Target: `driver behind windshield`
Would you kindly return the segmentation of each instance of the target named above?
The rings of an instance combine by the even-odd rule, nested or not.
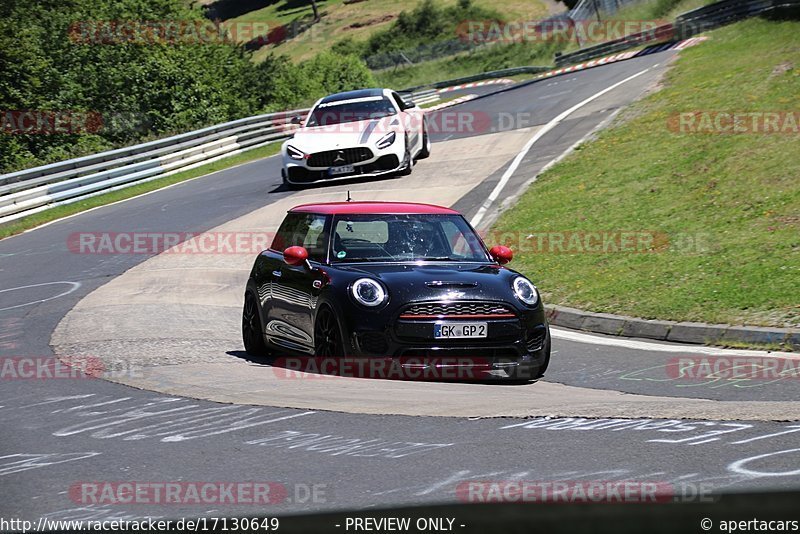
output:
[[[322,103],[313,111],[307,126],[327,126],[373,119],[378,119],[396,114],[396,111],[390,100],[384,97],[367,97],[369,98],[351,100],[338,102]]]

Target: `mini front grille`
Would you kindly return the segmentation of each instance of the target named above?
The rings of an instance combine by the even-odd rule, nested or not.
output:
[[[506,305],[488,302],[465,302],[461,303],[429,303],[412,305],[405,309],[400,317],[405,319],[424,318],[512,318],[517,316],[513,310]]]
[[[349,148],[338,150],[333,150],[311,154],[307,162],[308,167],[330,167],[357,164],[368,160],[372,158],[373,154],[369,148],[363,147]]]

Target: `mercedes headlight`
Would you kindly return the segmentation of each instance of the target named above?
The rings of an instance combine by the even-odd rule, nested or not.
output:
[[[298,160],[302,160],[305,158],[305,154],[301,151],[297,149],[290,145],[287,145],[287,153],[291,159]]]
[[[382,285],[376,281],[370,278],[362,278],[355,281],[351,287],[351,294],[357,302],[365,306],[372,307],[382,304],[387,299],[387,294]]]
[[[536,305],[538,301],[538,294],[536,288],[530,281],[520,275],[519,277],[515,278],[513,282],[513,288],[516,295],[522,302],[530,306]]]
[[[381,138],[377,143],[377,148],[382,149],[386,148],[390,146],[395,142],[396,138],[396,132],[390,132]]]

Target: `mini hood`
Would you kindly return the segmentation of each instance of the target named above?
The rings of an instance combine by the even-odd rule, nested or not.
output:
[[[448,263],[396,264],[355,264],[338,267],[345,272],[354,279],[363,276],[381,280],[389,289],[391,298],[403,302],[446,299],[453,300],[502,300],[507,301],[513,298],[512,281],[519,273],[495,264],[483,263]]]

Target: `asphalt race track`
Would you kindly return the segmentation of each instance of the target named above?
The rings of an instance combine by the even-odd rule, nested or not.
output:
[[[553,329],[553,358],[545,380],[533,384],[431,383],[320,376],[291,376],[243,354],[239,330],[242,293],[254,254],[91,254],[73,250],[75,234],[98,232],[273,232],[289,207],[305,202],[343,200],[348,189],[357,200],[415,200],[454,206],[473,219],[482,207],[481,227],[548,163],[604,124],[657,83],[675,52],[668,51],[528,84],[432,114],[432,157],[419,162],[409,177],[338,184],[293,192],[281,187],[279,160],[270,157],[65,219],[0,242],[0,356],[32,358],[91,356],[115,373],[108,379],[3,380],[0,392],[0,480],[5,489],[0,516],[30,519],[96,519],[265,514],[243,505],[216,506],[91,504],[73,489],[83,481],[271,481],[286,486],[287,495],[266,512],[290,513],[420,503],[459,502],[459,483],[471,480],[657,480],[685,492],[791,488],[800,484],[800,468],[798,388],[797,381],[682,380],[670,373],[679,358],[744,356],[794,362],[800,355],[736,351],[614,338]],[[509,176],[506,170],[529,139],[546,130]],[[504,184],[496,202],[485,204],[498,183]],[[455,128],[446,125],[466,116],[472,121]],[[584,102],[556,124],[550,122]]]

